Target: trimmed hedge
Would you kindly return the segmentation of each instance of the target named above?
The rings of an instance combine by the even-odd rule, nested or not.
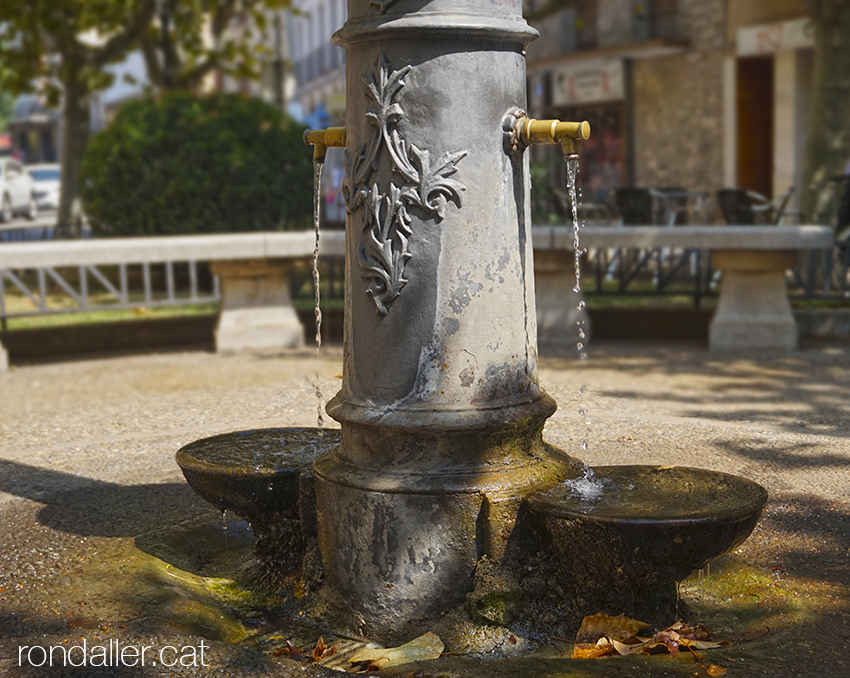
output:
[[[125,104],[111,124],[92,138],[83,161],[81,193],[87,215],[96,236],[126,236],[297,229],[309,227],[312,213],[312,152],[302,141],[303,127],[275,108],[258,99],[226,93],[200,97],[184,92],[174,92]]]

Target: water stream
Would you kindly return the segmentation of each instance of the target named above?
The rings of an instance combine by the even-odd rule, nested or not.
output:
[[[319,362],[321,343],[321,333],[322,315],[320,305],[320,277],[318,265],[319,257],[320,235],[321,197],[321,181],[323,162],[318,160],[314,160],[314,173],[313,220],[315,235],[315,244],[312,262],[312,275],[314,286],[314,312],[316,329],[315,334],[315,356],[316,360],[315,393],[317,401],[317,425],[319,438],[323,436],[323,395],[321,389],[319,367]]]
[[[580,245],[580,231],[581,225],[578,215],[578,200],[577,177],[579,169],[579,156],[575,154],[564,155],[566,166],[566,188],[570,198],[573,224],[574,265],[575,279],[573,292],[578,295],[581,291],[581,257],[585,252]],[[587,357],[584,342],[586,338],[586,309],[584,300],[580,299],[576,306],[578,335],[576,346],[580,361],[584,361]],[[578,412],[583,421],[585,432],[581,445],[582,452],[586,452],[588,448],[588,438],[592,424],[587,417],[586,407],[582,401],[587,387],[583,385],[579,387]],[[578,481],[587,484],[593,484],[596,479],[591,468],[585,463],[584,468],[584,476]],[[598,492],[600,488],[588,487],[578,487],[574,489],[584,492]]]

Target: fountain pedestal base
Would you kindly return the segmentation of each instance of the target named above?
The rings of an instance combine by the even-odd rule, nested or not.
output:
[[[446,430],[437,426],[398,430],[345,422],[341,446],[318,458],[313,466],[318,507],[317,524],[326,585],[365,633],[386,641],[418,632],[422,624],[462,602],[471,588],[476,564],[483,555],[496,562],[503,556],[524,498],[579,474],[577,461],[542,441],[543,420],[551,414],[552,400],[546,397],[533,404],[536,416],[469,429]],[[327,408],[335,416],[340,415],[333,402]]]

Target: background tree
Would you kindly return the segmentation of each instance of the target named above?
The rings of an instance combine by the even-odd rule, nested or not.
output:
[[[259,69],[263,56],[271,56],[269,49],[259,38],[265,37],[270,12],[289,7],[290,0],[208,0],[204,2],[177,0],[159,0],[158,21],[142,34],[140,44],[145,61],[149,80],[160,90],[199,90],[207,76],[216,71],[240,78],[253,80],[260,76]]]
[[[13,113],[14,97],[7,90],[0,88],[0,132],[6,132],[8,125],[8,121],[11,117]],[[2,76],[0,76],[0,81],[2,81]]]
[[[121,61],[151,23],[156,8],[154,0],[27,0],[0,0],[0,45],[0,88],[17,94],[39,90],[46,94],[50,104],[56,106],[62,103],[62,178],[58,230],[65,237],[73,234],[72,206],[79,193],[80,164],[89,138],[91,94],[111,85],[113,76],[104,69],[107,65]]]
[[[308,228],[312,212],[312,155],[303,142],[303,127],[274,106],[259,99],[237,94],[218,93],[199,97],[187,92],[169,92],[157,97],[135,100],[124,105],[110,125],[93,137],[84,159],[82,195],[92,227],[97,236],[132,236]]]
[[[49,105],[62,105],[62,182],[57,231],[64,236],[76,235],[77,222],[72,211],[80,192],[80,167],[90,136],[91,94],[109,86],[114,78],[105,66],[122,61],[131,50],[142,48],[153,84],[166,89],[197,89],[207,74],[217,67],[240,77],[256,77],[260,54],[256,42],[246,39],[246,30],[265,31],[265,11],[289,6],[288,0],[25,0],[0,0],[0,90],[18,94],[35,90],[46,94]],[[246,27],[238,31],[232,26],[234,18],[241,18]],[[168,46],[163,57],[162,42],[154,43],[156,36],[165,37]]]
[[[837,213],[837,205],[841,194],[839,185],[830,179],[843,173],[850,158],[850,3],[846,0],[805,0],[811,18],[815,39],[811,113],[808,145],[805,158],[803,188],[803,211],[810,223],[833,224]]]

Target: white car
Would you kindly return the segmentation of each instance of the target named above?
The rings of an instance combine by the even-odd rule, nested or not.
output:
[[[60,197],[61,173],[60,165],[56,164],[34,164],[26,167],[26,170],[34,180],[35,184],[35,193],[37,205],[39,209],[58,209]]]
[[[0,221],[7,222],[11,220],[15,214],[23,214],[30,219],[36,219],[38,211],[35,193],[35,185],[33,179],[24,169],[23,165],[18,161],[12,158],[0,158]]]

